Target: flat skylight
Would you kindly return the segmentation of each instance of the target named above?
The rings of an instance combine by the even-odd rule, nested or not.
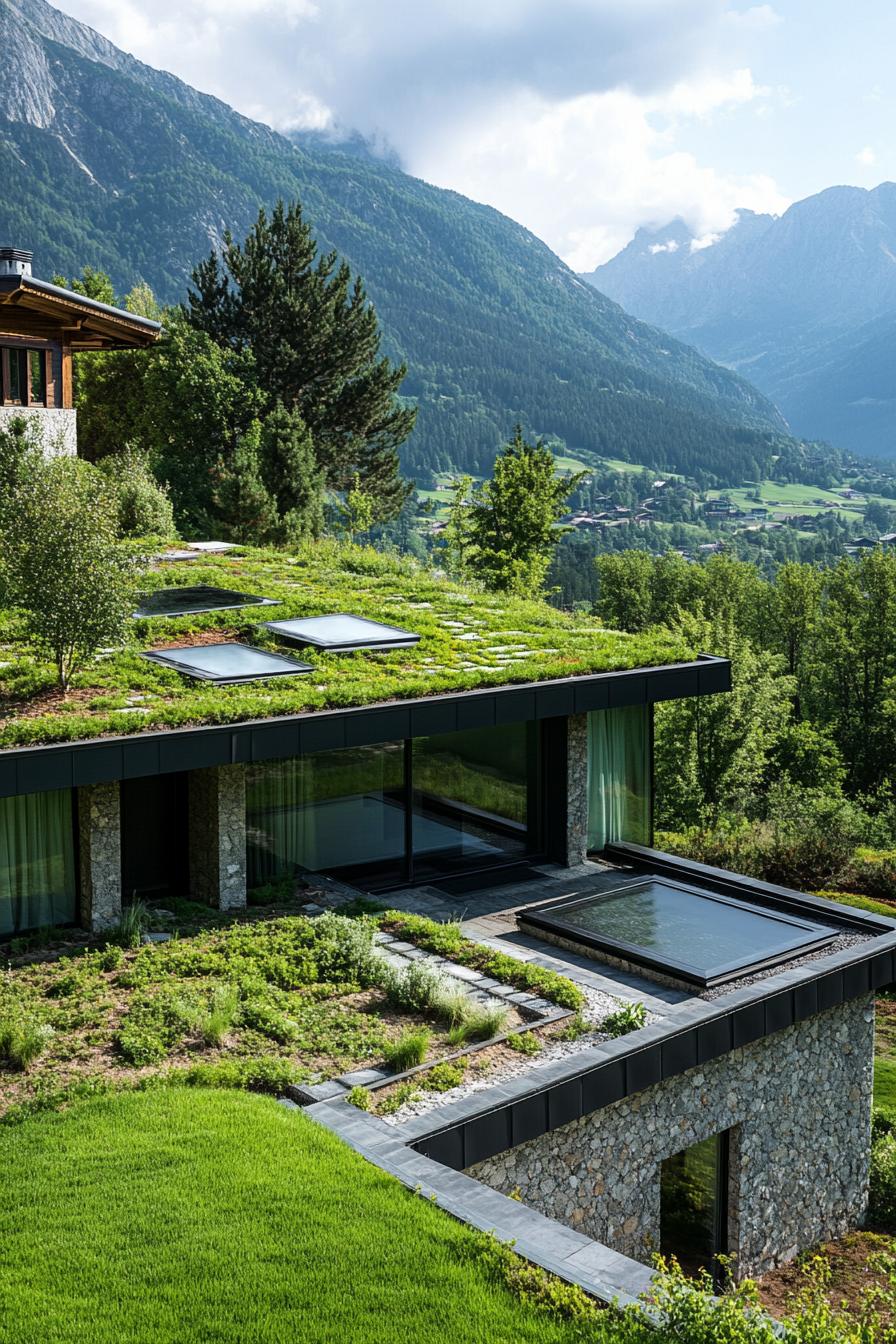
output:
[[[283,640],[302,646],[311,646],[330,651],[350,651],[364,649],[388,650],[410,647],[419,642],[420,636],[399,628],[347,613],[337,613],[332,615],[267,622],[265,626]]]
[[[194,678],[228,684],[252,681],[266,677],[303,674],[312,671],[311,665],[283,655],[234,642],[189,646],[144,652],[142,657]]]
[[[187,542],[186,546],[188,550],[215,554],[224,553],[241,548],[237,544],[224,541],[214,540],[199,540]]]
[[[520,923],[549,931],[589,949],[654,969],[704,988],[730,980],[825,945],[837,936],[835,929],[774,909],[750,905],[743,901],[664,879],[651,878],[616,889],[523,912]]]
[[[155,617],[189,615],[236,608],[249,605],[279,605],[274,600],[207,585],[168,587],[141,595],[137,609],[132,613],[136,617]]]

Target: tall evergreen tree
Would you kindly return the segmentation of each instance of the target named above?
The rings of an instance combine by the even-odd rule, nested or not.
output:
[[[476,490],[470,509],[471,570],[491,589],[532,596],[541,590],[561,531],[557,525],[566,507],[566,501],[586,474],[558,477],[554,456],[543,442],[530,443],[524,439],[521,426],[517,425],[514,436],[497,457],[493,477]]]
[[[297,202],[287,207],[280,201],[269,218],[263,209],[242,245],[227,235],[221,259],[213,255],[195,269],[189,299],[189,320],[220,344],[252,351],[259,385],[272,407],[280,402],[288,411],[298,411],[311,434],[317,459],[331,488],[345,490],[358,473],[365,490],[374,497],[380,520],[396,515],[410,488],[399,476],[398,449],[413,429],[416,410],[402,406],[396,396],[406,371],[379,354],[380,327],[361,280],[332,252],[322,255]]]

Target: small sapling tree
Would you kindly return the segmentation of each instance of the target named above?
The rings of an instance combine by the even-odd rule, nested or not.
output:
[[[25,476],[15,493],[14,507],[7,512],[2,539],[2,563],[6,600],[22,612],[27,635],[54,664],[59,684],[66,689],[73,672],[102,645],[118,642],[125,632],[140,566],[125,553],[117,536],[117,502],[101,474],[90,465],[73,458],[60,457],[45,462]]]

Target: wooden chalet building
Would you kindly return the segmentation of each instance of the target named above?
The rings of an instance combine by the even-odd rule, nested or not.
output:
[[[147,348],[157,340],[162,330],[159,323],[97,301],[31,275],[31,252],[3,246],[0,250],[0,427],[14,418],[37,419],[47,451],[76,452],[76,419],[72,391],[72,356],[75,352]]]

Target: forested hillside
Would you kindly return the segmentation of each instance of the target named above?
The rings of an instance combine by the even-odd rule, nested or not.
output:
[[[79,274],[85,263],[108,271],[120,293],[142,278],[167,302],[183,299],[190,268],[226,230],[245,234],[260,205],[299,196],[322,244],[335,247],[362,273],[383,324],[388,353],[410,365],[403,393],[420,401],[417,427],[404,452],[410,472],[457,467],[483,473],[517,419],[531,432],[556,434],[574,449],[686,472],[710,472],[723,484],[765,475],[785,427],[777,412],[750,384],[627,314],[576,276],[535,236],[495,211],[410,177],[388,162],[325,145],[318,136],[295,144],[163,73],[148,68],[40,0],[0,0],[0,38],[16,56],[0,76],[0,235],[17,245],[34,248],[38,274]]]

